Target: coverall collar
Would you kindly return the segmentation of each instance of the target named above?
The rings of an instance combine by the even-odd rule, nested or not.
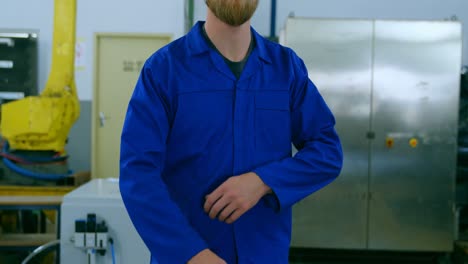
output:
[[[188,34],[187,33],[188,52],[190,56],[195,56],[212,51],[209,45],[203,37],[202,33],[204,21],[200,21],[196,23],[196,24]],[[267,52],[265,46],[265,39],[261,36],[251,27],[251,30],[256,43],[255,47],[250,56],[249,61],[253,59],[254,61],[257,57],[268,64],[272,62],[271,58]],[[218,69],[230,78],[236,78],[228,68],[227,65],[223,65],[222,60],[218,60],[218,58],[211,56],[214,61],[215,65],[222,65]],[[247,62],[246,67],[240,78],[240,80],[244,79],[254,73],[249,65],[256,64],[252,62]]]

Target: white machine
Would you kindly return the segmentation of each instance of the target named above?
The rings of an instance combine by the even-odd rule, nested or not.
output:
[[[120,195],[118,179],[96,179],[84,185],[65,196],[61,208],[61,224],[60,263],[73,264],[107,264],[116,263],[120,264],[131,263],[150,263],[150,253],[146,246],[139,236],[132,223],[127,213]]]

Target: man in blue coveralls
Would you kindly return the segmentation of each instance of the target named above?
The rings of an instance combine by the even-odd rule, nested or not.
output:
[[[156,52],[146,61],[129,104],[121,139],[120,184],[122,197],[135,227],[151,252],[151,263],[170,264],[249,264],[287,264],[291,232],[291,209],[294,204],[332,182],[339,174],[342,164],[342,152],[339,140],[334,128],[334,117],[316,88],[310,80],[304,63],[292,50],[266,40],[250,27],[250,19],[257,8],[258,0],[207,0],[208,12],[206,22],[198,22],[188,34]],[[291,157],[291,141],[300,152]]]

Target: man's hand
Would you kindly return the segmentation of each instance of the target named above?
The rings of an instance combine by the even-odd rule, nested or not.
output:
[[[251,172],[251,173],[244,174],[239,176],[231,177],[214,191],[206,197],[204,208],[205,212],[209,213],[210,218],[215,219],[216,217],[221,221],[231,224],[246,212],[256,205],[261,198],[271,190],[260,178],[257,174]]]
[[[219,257],[209,249],[205,249],[199,253],[186,263],[189,264],[227,264],[224,260]]]

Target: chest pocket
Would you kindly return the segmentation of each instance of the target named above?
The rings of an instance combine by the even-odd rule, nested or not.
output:
[[[286,153],[291,150],[291,129],[290,114],[289,95],[288,91],[258,91],[255,96],[255,138],[256,150],[268,152],[281,152]]]

